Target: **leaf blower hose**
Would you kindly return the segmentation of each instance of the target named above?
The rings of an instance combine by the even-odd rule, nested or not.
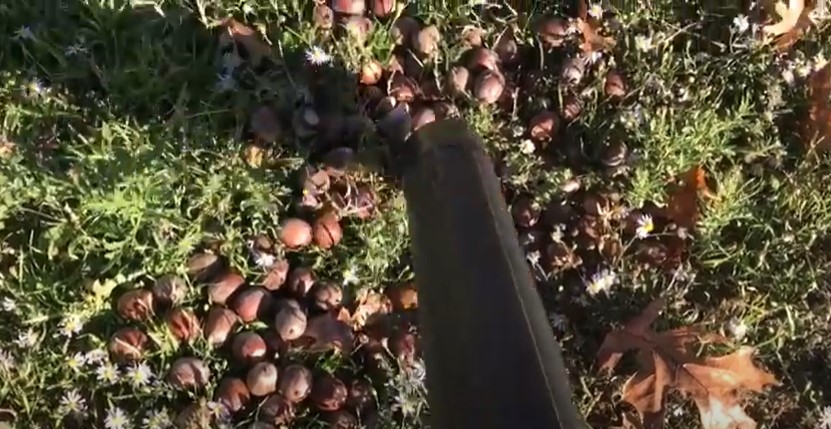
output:
[[[460,120],[448,120],[431,123],[409,135],[410,118],[406,118],[395,127],[379,125],[379,132],[390,140],[394,168],[400,173],[407,205],[416,283],[419,287],[419,311],[422,328],[432,426],[439,429],[529,428],[550,429],[584,428],[572,399],[560,348],[552,333],[542,302],[535,288],[491,162],[484,149],[481,139]]]

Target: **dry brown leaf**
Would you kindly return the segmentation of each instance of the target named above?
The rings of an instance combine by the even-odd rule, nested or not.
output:
[[[222,22],[222,32],[220,36],[220,44],[225,45],[235,42],[239,43],[247,51],[252,65],[258,66],[263,59],[272,55],[271,46],[262,40],[261,36],[253,29],[237,21],[233,18],[228,18]]]
[[[615,46],[616,42],[612,37],[606,37],[599,34],[594,26],[588,21],[578,18],[576,22],[577,27],[583,38],[583,43],[580,44],[581,51],[587,54],[595,52],[606,51],[610,50]]]
[[[609,371],[614,369],[624,353],[636,350],[639,369],[623,386],[623,400],[633,406],[639,413],[641,427],[648,429],[658,429],[663,427],[665,408],[665,398],[670,391],[678,391],[692,398],[698,406],[705,429],[755,429],[755,422],[745,414],[740,404],[740,394],[746,391],[762,392],[767,386],[779,384],[773,375],[757,367],[753,361],[754,348],[743,347],[731,354],[719,357],[696,357],[693,346],[708,342],[725,342],[724,337],[705,333],[696,328],[686,327],[657,333],[649,326],[654,322],[665,303],[661,298],[647,306],[642,313],[625,324],[624,328],[610,332],[603,341],[597,356],[599,369]]]
[[[809,91],[809,105],[808,116],[802,125],[803,131],[803,140],[808,149],[815,148],[825,150],[831,143],[831,108],[828,103],[828,98],[831,93],[831,62],[819,70],[815,71],[808,79]]]
[[[265,155],[265,149],[257,144],[248,144],[244,149],[243,158],[248,165],[253,168],[257,168],[261,166],[263,162]]]
[[[385,295],[366,289],[358,293],[355,301],[356,306],[350,317],[350,323],[354,329],[359,330],[371,322],[375,318],[390,313],[391,309],[391,304],[389,300]]]
[[[813,6],[805,4],[805,0],[789,0],[787,5],[779,0],[773,4],[774,14],[780,18],[780,21],[763,27],[763,31],[769,42],[773,42],[777,50],[781,52],[787,50],[803,36],[812,23],[810,16]],[[770,10],[770,3],[768,3],[765,8]]]
[[[706,183],[706,174],[704,169],[700,166],[695,166],[682,175],[678,183],[674,184],[670,190],[668,203],[665,209],[665,213],[668,218],[674,221],[676,225],[692,231],[699,217],[699,200],[701,196],[712,198],[713,195]]]

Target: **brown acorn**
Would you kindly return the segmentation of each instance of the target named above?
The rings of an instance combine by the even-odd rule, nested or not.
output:
[[[618,99],[625,97],[627,91],[626,84],[622,75],[616,70],[610,68],[605,77],[604,92],[609,98]]]
[[[252,114],[250,120],[250,129],[257,139],[265,143],[272,143],[277,140],[280,134],[280,125],[274,112],[270,107],[264,105],[257,108]]]
[[[420,31],[421,27],[420,23],[415,19],[409,16],[400,16],[395,22],[391,31],[391,35],[396,44],[399,45],[408,44],[416,33]]]
[[[208,428],[211,425],[212,415],[211,411],[204,401],[191,403],[179,412],[174,419],[173,424],[176,429]]]
[[[310,138],[316,134],[321,121],[320,117],[315,109],[311,106],[304,106],[294,111],[292,118],[292,124],[293,130],[296,136],[302,139]]]
[[[372,59],[363,64],[360,72],[360,76],[359,80],[361,84],[368,85],[373,85],[377,83],[381,78],[383,74],[383,67],[380,62],[374,59]]]
[[[600,160],[603,165],[607,167],[617,167],[622,165],[626,161],[628,154],[628,149],[625,143],[619,140],[614,140],[607,143],[603,146],[600,156]]]
[[[153,295],[151,291],[144,289],[133,289],[122,294],[118,299],[116,305],[119,315],[126,320],[137,321],[142,321],[147,320],[152,317],[154,313],[153,304]]]
[[[330,313],[326,313],[309,319],[305,331],[302,336],[312,341],[308,348],[312,352],[325,352],[334,349],[342,350],[348,354],[354,345],[354,337],[351,327]]]
[[[452,94],[457,95],[466,93],[470,77],[470,71],[466,68],[458,65],[453,67],[448,71],[447,82],[447,87]]]
[[[180,307],[176,307],[169,311],[166,316],[166,323],[172,335],[180,341],[189,343],[198,337],[201,332],[200,324],[199,320],[192,310]]]
[[[352,414],[345,410],[337,410],[326,415],[326,420],[328,424],[328,429],[359,429],[359,424],[357,418]]]
[[[141,359],[147,346],[148,338],[146,334],[138,328],[132,327],[124,327],[114,333],[109,342],[108,347],[112,360],[116,362],[125,362],[136,361]]]
[[[357,43],[362,44],[366,41],[367,37],[372,30],[373,26],[373,21],[364,16],[350,16],[343,21],[343,27],[348,35]]]
[[[342,407],[347,401],[349,392],[346,385],[338,378],[329,374],[327,374],[315,379],[311,394],[311,399],[319,411],[334,411]]]
[[[293,294],[298,297],[304,297],[311,289],[315,282],[315,277],[313,271],[310,267],[296,267],[290,271],[286,284],[286,288]]]
[[[279,237],[280,241],[289,249],[295,249],[307,246],[312,240],[312,229],[310,225],[302,219],[294,218],[290,218],[282,221]]]
[[[556,138],[560,125],[560,120],[558,115],[555,112],[544,110],[535,115],[530,121],[528,126],[530,138],[537,143],[546,143]]]
[[[499,56],[492,50],[482,47],[474,48],[462,54],[465,59],[464,63],[469,70],[475,73],[487,70],[497,73],[499,72]]]
[[[376,106],[373,113],[376,118],[382,118],[389,114],[399,104],[395,97],[387,96],[382,98]]]
[[[366,9],[366,5],[364,0],[332,0],[332,7],[333,11],[339,14],[350,15],[360,15],[364,13]]]
[[[568,58],[563,64],[560,74],[560,78],[563,83],[571,86],[576,85],[583,79],[585,70],[585,63],[583,59],[578,57]]]
[[[579,116],[582,111],[583,107],[583,103],[579,97],[572,95],[568,95],[563,101],[562,105],[560,109],[560,115],[565,121],[570,122],[574,120]]]
[[[551,48],[559,47],[563,45],[568,35],[569,27],[568,21],[562,18],[556,17],[547,17],[539,20],[537,27],[537,33],[545,46]]]
[[[214,346],[218,346],[224,344],[231,332],[239,322],[238,316],[232,310],[222,307],[214,306],[209,311],[205,318],[204,327],[205,336],[208,343]]]
[[[519,58],[519,50],[513,28],[511,26],[501,33],[494,45],[493,49],[503,64],[514,64]]]
[[[321,310],[328,311],[336,309],[340,307],[342,302],[343,296],[342,290],[340,286],[332,282],[317,282],[310,292],[314,299],[314,306]]]
[[[269,310],[273,299],[271,294],[265,289],[261,287],[251,287],[242,291],[233,301],[231,307],[238,315],[243,322],[248,323],[252,322]]]
[[[216,304],[222,305],[226,304],[228,300],[245,282],[245,277],[234,271],[230,271],[218,277],[216,281],[208,285],[207,289],[210,302]]]
[[[303,365],[293,364],[287,366],[281,371],[278,382],[278,393],[294,404],[299,403],[305,399],[309,394],[312,388],[312,372]]]
[[[260,407],[259,420],[281,427],[291,422],[294,417],[294,408],[293,404],[279,394],[275,394],[269,396]]]
[[[231,350],[232,354],[237,361],[245,365],[249,365],[261,361],[266,357],[267,351],[267,346],[265,340],[257,333],[249,331],[238,333],[232,340],[231,345]]]
[[[261,283],[263,287],[270,291],[279,290],[285,282],[290,268],[288,261],[282,259],[277,261],[269,267],[268,272]]]
[[[292,341],[301,337],[307,328],[307,317],[305,312],[298,302],[292,299],[287,299],[278,303],[277,308],[277,312],[274,321],[274,327],[281,338],[285,341]]]
[[[438,28],[434,25],[430,25],[421,29],[421,30],[414,34],[411,44],[412,49],[417,53],[423,56],[428,57],[435,55],[438,51],[441,38],[441,34]]]
[[[174,275],[165,275],[156,280],[152,288],[153,300],[155,304],[167,307],[178,303],[184,298],[187,292],[187,285],[184,279]]]
[[[410,363],[414,361],[417,354],[418,346],[418,339],[413,333],[401,330],[398,330],[389,338],[389,346],[390,350],[399,360]]]
[[[429,107],[424,106],[415,110],[414,114],[412,116],[413,131],[417,130],[427,124],[436,121],[436,116],[435,111]]]
[[[486,31],[481,28],[476,27],[472,26],[467,26],[462,30],[461,37],[463,45],[470,47],[478,47],[482,46],[483,41],[483,37]]]
[[[246,407],[250,401],[251,397],[250,391],[242,379],[234,377],[226,377],[220,381],[214,395],[216,401],[223,405],[232,413],[238,412]]]
[[[187,272],[189,276],[193,277],[198,281],[203,281],[208,279],[222,269],[222,262],[220,257],[212,253],[202,252],[204,253],[197,253],[188,260],[187,265]]]
[[[418,306],[418,295],[414,283],[404,283],[399,285],[391,286],[385,290],[385,294],[389,299],[394,311],[403,311],[416,309]]]
[[[327,250],[335,246],[341,241],[343,234],[337,214],[333,211],[324,211],[315,221],[313,227],[313,236],[315,244],[322,249]]]
[[[474,94],[479,101],[485,104],[492,104],[497,102],[500,98],[505,87],[505,82],[504,78],[500,73],[487,70],[481,73],[475,81]]]
[[[210,371],[206,364],[201,359],[190,357],[182,357],[173,362],[167,376],[167,380],[170,384],[179,389],[188,389],[201,387],[208,383],[210,376]]]
[[[439,101],[434,104],[433,109],[439,119],[456,118],[460,117],[460,113],[457,107],[453,104],[447,101]]]
[[[375,390],[370,382],[364,379],[354,379],[349,388],[346,406],[359,412],[359,414],[373,407],[374,406],[376,394]]]
[[[246,384],[251,394],[258,397],[263,397],[276,391],[278,376],[278,371],[276,366],[269,362],[260,362],[251,368],[248,372],[246,378]]]
[[[390,83],[389,95],[395,98],[397,102],[409,103],[414,99],[417,92],[418,85],[414,80],[401,74],[394,74]]]
[[[382,19],[387,17],[391,15],[395,9],[396,5],[396,0],[371,0],[371,8],[372,12],[377,18]]]
[[[334,22],[334,12],[331,8],[324,4],[316,4],[313,11],[313,21],[316,26],[322,29],[327,30],[332,29]]]

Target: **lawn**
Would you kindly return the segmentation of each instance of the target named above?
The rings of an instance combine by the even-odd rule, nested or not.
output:
[[[639,331],[626,322],[648,309],[662,309],[653,326],[657,332],[693,332],[691,338],[711,340],[668,361],[687,375],[692,364],[716,365],[712,357],[752,351],[752,357],[723,377],[764,374],[777,383],[706,385],[708,394],[747,412],[742,425],[710,422],[708,428],[787,428],[831,428],[831,202],[828,144],[831,34],[818,1],[801,15],[781,3],[777,13],[746,1],[666,0],[601,2],[586,10],[566,2],[514,2],[519,10],[467,2],[385,0],[316,2],[297,0],[13,0],[0,3],[0,333],[0,428],[150,428],[175,427],[412,428],[429,426],[405,204],[388,157],[388,145],[373,126],[397,103],[408,103],[415,125],[458,115],[481,135],[494,163],[532,273],[565,358],[576,405],[591,428],[638,427],[699,428],[700,392],[679,380],[664,380],[670,389],[657,408],[646,410],[625,388],[631,375],[655,372],[655,364],[627,352],[616,366],[601,358],[611,331],[659,362],[669,352],[656,333]]]

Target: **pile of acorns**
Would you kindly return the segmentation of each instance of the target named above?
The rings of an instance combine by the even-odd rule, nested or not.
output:
[[[291,267],[286,260],[272,260],[261,275],[251,281],[229,266],[223,257],[208,251],[194,254],[187,263],[187,274],[210,304],[204,313],[182,304],[188,294],[188,281],[173,275],[161,276],[151,287],[133,289],[118,295],[115,304],[118,314],[127,321],[147,323],[157,314],[163,314],[167,329],[180,345],[203,341],[227,358],[229,372],[215,384],[214,399],[235,417],[242,419],[255,414],[258,429],[289,424],[301,409],[314,409],[334,428],[354,428],[372,418],[376,401],[374,384],[386,375],[378,372],[382,360],[388,356],[402,363],[413,362],[418,353],[415,314],[418,296],[410,283],[390,287],[382,294],[363,290],[350,305],[344,305],[342,288],[339,284],[317,278],[310,267]],[[209,366],[197,356],[185,356],[174,360],[166,375],[166,381],[178,390],[199,390],[214,382]],[[108,345],[113,361],[121,363],[138,361],[146,355],[153,344],[141,326],[127,326],[116,331]],[[318,354],[334,351],[352,357],[363,370],[332,374],[315,372],[302,363]],[[213,418],[204,402],[195,402],[181,411],[175,422],[180,427],[197,427]],[[296,229],[313,230],[308,225],[298,226],[300,219],[290,219],[283,223],[279,236],[283,245],[309,243],[313,234],[307,230],[303,240],[296,239]],[[253,239],[250,249],[253,259],[273,250],[269,238],[261,236]]]

